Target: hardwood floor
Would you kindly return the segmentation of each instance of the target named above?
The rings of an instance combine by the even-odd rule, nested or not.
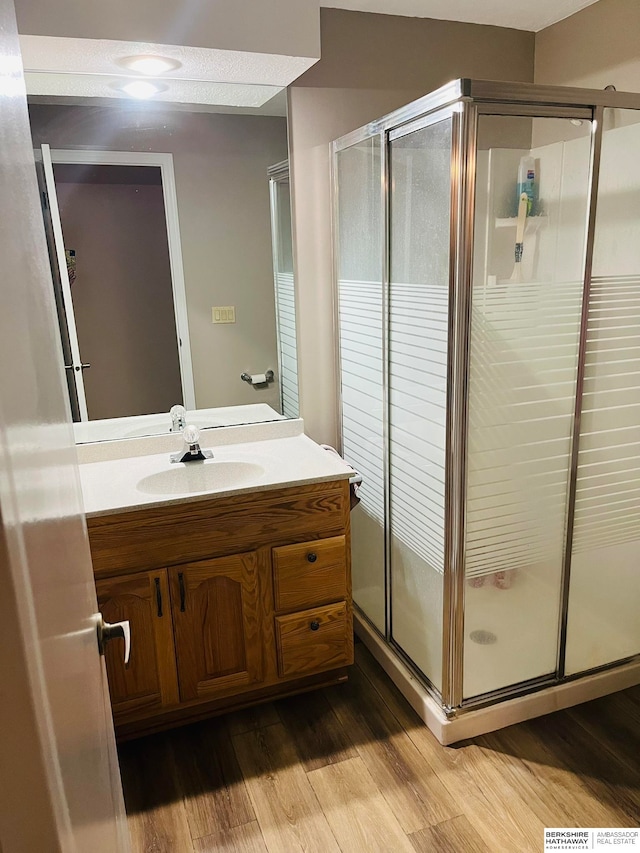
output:
[[[528,853],[542,850],[543,827],[637,827],[640,823],[640,687],[446,748],[439,745],[361,644],[356,645],[356,665],[347,684],[288,699],[123,744],[119,752],[134,853],[388,853]]]

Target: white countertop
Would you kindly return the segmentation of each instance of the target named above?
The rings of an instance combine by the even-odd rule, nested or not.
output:
[[[354,472],[343,460],[322,448],[302,433],[302,420],[271,424],[203,430],[200,437],[200,447],[213,449],[214,459],[199,462],[171,463],[168,454],[181,448],[176,436],[142,440],[138,439],[85,446],[80,456],[80,474],[86,515],[90,517],[150,507],[197,501],[204,497],[257,492],[278,488],[349,478]],[[185,491],[154,494],[148,478],[162,473],[181,480],[184,472]],[[242,482],[229,485],[224,472],[236,461],[254,466],[243,469],[249,473]],[[206,489],[199,490],[202,469],[196,470],[200,466],[210,466],[211,481]],[[220,482],[215,482],[220,471]]]
[[[73,424],[75,440],[78,444],[124,439],[146,436],[169,434],[171,430],[171,418],[168,412],[154,414],[77,422]],[[265,403],[211,408],[187,411],[185,420],[201,429],[282,420],[283,416]]]

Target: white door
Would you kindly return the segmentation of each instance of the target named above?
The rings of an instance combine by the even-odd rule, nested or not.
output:
[[[51,221],[52,234],[57,265],[58,279],[60,286],[70,353],[70,362],[64,366],[71,373],[68,378],[69,384],[73,389],[79,412],[79,420],[88,421],[88,414],[83,374],[88,365],[82,362],[80,350],[68,269],[61,221],[50,149],[49,144],[42,144],[41,149],[42,165]]]
[[[3,675],[0,702],[0,834],[3,851],[59,851],[63,853],[126,853],[129,845],[104,666],[96,642],[97,605],[81,498],[47,252],[39,203],[12,0],[0,0],[0,168],[2,292],[0,319],[0,562],[3,590],[0,599],[0,671]]]

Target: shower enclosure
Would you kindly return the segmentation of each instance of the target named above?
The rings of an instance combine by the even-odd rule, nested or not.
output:
[[[459,80],[333,143],[336,288],[342,453],[364,475],[360,506],[352,513],[353,581],[360,633],[409,696],[419,687],[446,721],[455,721],[514,697],[541,696],[562,689],[567,704],[640,681],[640,266],[640,94]],[[583,685],[581,694],[566,689],[572,681]],[[585,691],[586,676],[598,683]]]

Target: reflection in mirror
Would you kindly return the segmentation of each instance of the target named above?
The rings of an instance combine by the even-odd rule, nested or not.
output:
[[[33,143],[39,154],[45,217],[73,415],[80,441],[168,431],[170,406],[182,402],[190,411],[207,409],[212,426],[298,416],[294,302],[287,155],[286,117],[279,115],[250,115],[192,112],[170,105],[121,103],[94,105],[30,103]],[[273,370],[273,382],[243,382],[240,374],[256,377]]]
[[[278,342],[281,414],[292,417],[297,417],[299,412],[298,389],[295,301],[289,171],[288,160],[269,168],[273,253],[273,261],[276,304],[276,325]]]

